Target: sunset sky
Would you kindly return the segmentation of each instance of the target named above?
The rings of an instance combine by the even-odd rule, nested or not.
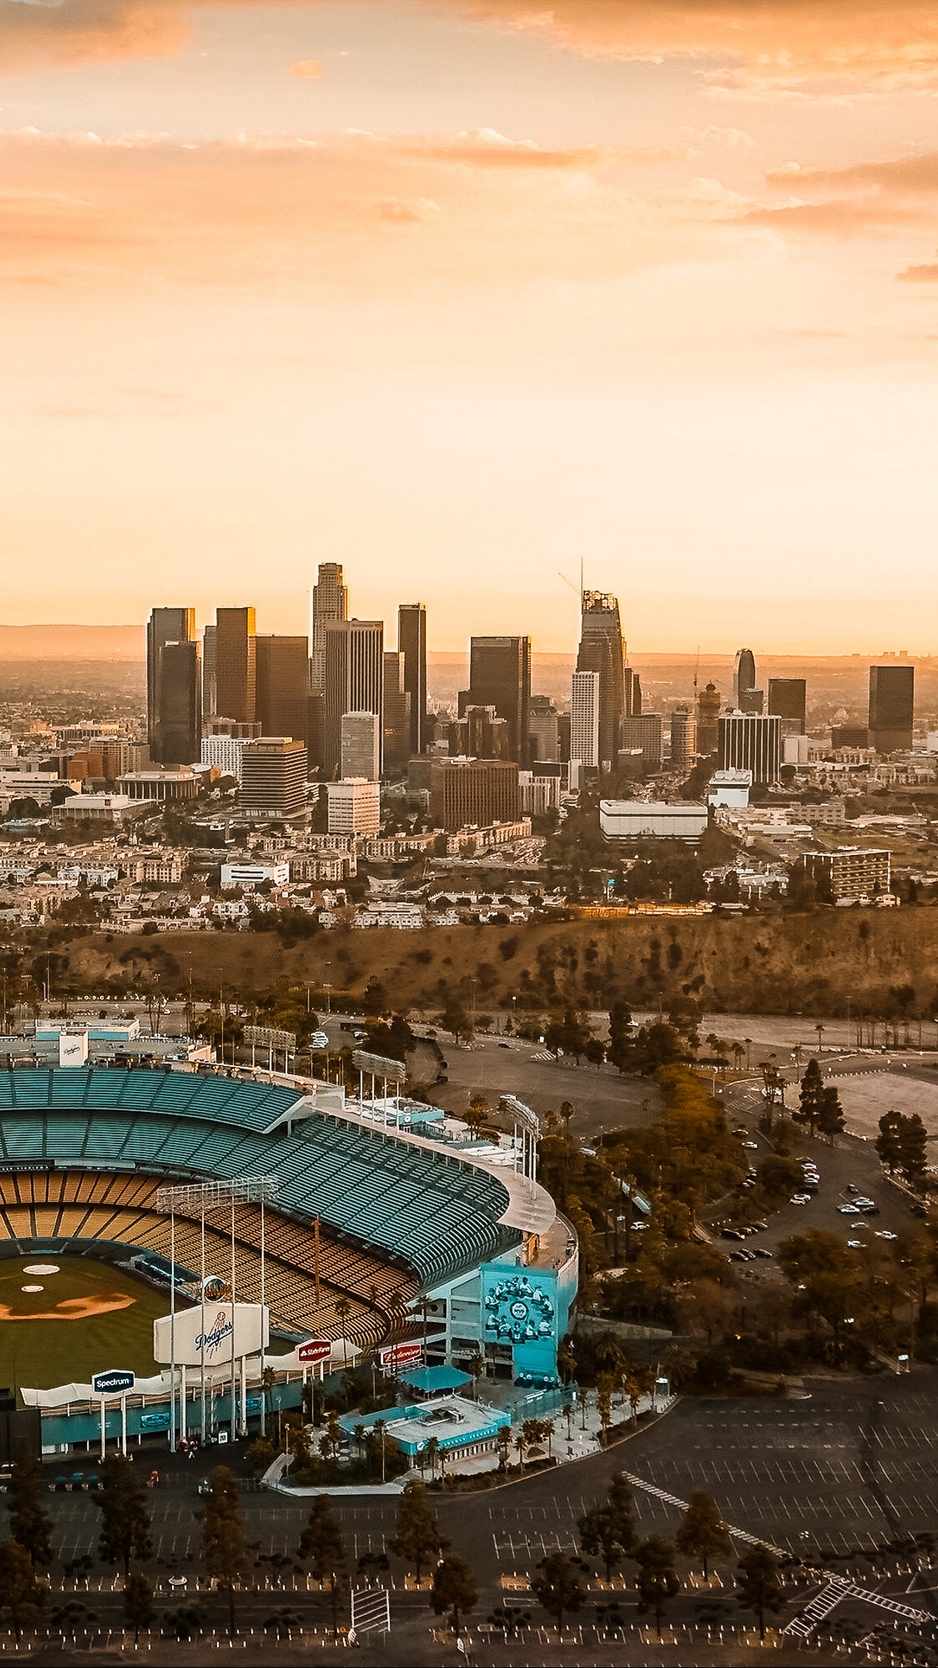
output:
[[[155,603],[195,603],[202,623],[218,603],[257,603],[259,630],[305,630],[305,594],[319,560],[344,561],[355,613],[391,616],[399,600],[426,600],[436,649],[461,649],[471,631],[528,631],[540,650],[568,650],[576,640],[576,598],[561,576],[618,592],[630,646],[655,649],[938,650],[938,9],[932,0],[606,0],[475,0],[190,4],[183,0],[0,0],[0,279],[3,313],[2,621],[135,622]]]

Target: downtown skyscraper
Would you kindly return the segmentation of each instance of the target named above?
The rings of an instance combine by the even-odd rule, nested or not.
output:
[[[622,722],[629,709],[626,699],[625,650],[617,599],[612,594],[583,590],[581,598],[581,631],[576,672],[596,672],[599,677],[599,766],[607,771],[615,767],[620,742]]]

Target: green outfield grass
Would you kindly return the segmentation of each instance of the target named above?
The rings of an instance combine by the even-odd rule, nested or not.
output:
[[[152,1353],[152,1321],[169,1310],[169,1296],[113,1265],[40,1252],[0,1261],[0,1384],[15,1388],[49,1388],[72,1381],[88,1382],[93,1372],[113,1367],[128,1368],[145,1377],[157,1372]],[[56,1265],[58,1273],[26,1273],[27,1267]],[[41,1286],[41,1291],[23,1292],[23,1286]]]

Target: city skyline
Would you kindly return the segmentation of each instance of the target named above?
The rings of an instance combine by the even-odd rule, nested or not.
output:
[[[6,620],[145,618],[154,575],[198,607],[251,595],[271,632],[293,630],[316,563],[332,559],[359,573],[360,607],[386,620],[403,595],[426,600],[440,650],[462,646],[467,612],[477,632],[529,633],[552,650],[572,639],[575,603],[560,573],[619,595],[630,648],[749,642],[762,653],[879,650],[914,639],[937,595],[932,560],[936,507],[929,434],[934,430],[935,159],[930,104],[938,76],[934,14],[920,1],[696,6],[641,0],[522,14],[503,4],[227,6],[108,1],[93,12],[71,0],[57,8],[0,3],[1,144],[8,181],[0,278],[8,323],[5,499],[0,527],[9,573]],[[886,560],[904,583],[883,585]]]

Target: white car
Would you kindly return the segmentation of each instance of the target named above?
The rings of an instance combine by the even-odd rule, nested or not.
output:
[[[741,1144],[746,1150],[758,1151],[758,1143],[750,1140],[751,1141],[745,1141]]]
[[[888,1241],[895,1241],[898,1236],[893,1232],[884,1229],[884,1230],[876,1230],[876,1237],[878,1237]]]
[[[798,1206],[804,1206],[812,1203],[810,1195],[802,1194],[795,1194],[790,1200],[790,1204]]]
[[[849,1203],[841,1205],[838,1209],[840,1214],[852,1216],[860,1214],[859,1207],[854,1204]]]
[[[856,1239],[850,1239],[847,1243],[849,1248],[863,1248],[863,1242]]]

